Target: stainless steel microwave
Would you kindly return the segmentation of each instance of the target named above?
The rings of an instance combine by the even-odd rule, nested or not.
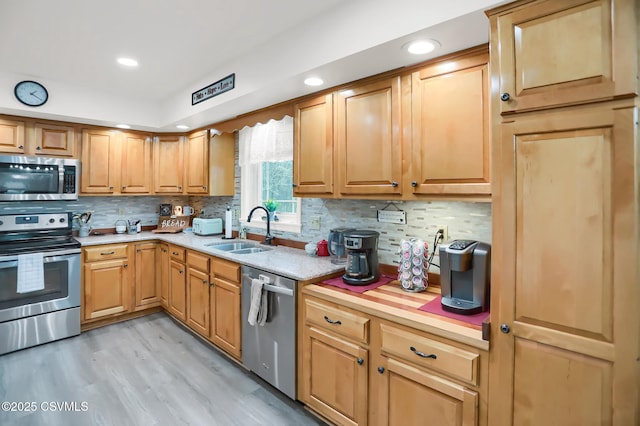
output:
[[[80,160],[35,156],[0,156],[0,201],[58,200],[76,200],[78,195]]]

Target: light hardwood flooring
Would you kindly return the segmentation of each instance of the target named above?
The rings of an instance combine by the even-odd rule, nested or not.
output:
[[[23,403],[36,402],[36,412],[0,412],[0,426],[24,425],[84,425],[145,425],[318,425],[323,423],[306,412],[299,403],[291,401],[256,376],[237,365],[184,329],[163,312],[86,332],[79,336],[0,356],[0,401]],[[76,402],[78,412],[54,412],[42,410],[42,403],[65,402]],[[84,401],[88,409],[82,412]]]

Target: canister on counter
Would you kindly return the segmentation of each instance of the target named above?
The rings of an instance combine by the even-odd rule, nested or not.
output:
[[[406,240],[402,239],[400,246],[400,256],[398,270],[398,279],[403,289],[412,292],[420,292],[426,290],[428,285],[427,274],[429,268],[428,257],[428,244],[420,239],[412,239]]]

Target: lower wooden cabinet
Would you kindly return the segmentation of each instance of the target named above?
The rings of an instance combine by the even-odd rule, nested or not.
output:
[[[160,268],[158,243],[152,242],[148,243],[135,244],[135,279],[134,292],[135,298],[134,311],[141,310],[160,305]]]
[[[171,259],[170,262],[169,297],[169,304],[168,309],[174,316],[182,321],[186,321],[186,286],[187,278],[186,267],[184,263]]]
[[[159,252],[157,260],[159,263],[159,277],[158,277],[160,284],[160,303],[163,308],[168,309],[169,305],[170,267],[169,245],[165,243],[159,243],[158,248]]]
[[[108,245],[88,247],[83,250],[83,257],[84,261],[83,268],[82,303],[81,307],[83,322],[99,319],[128,312],[131,308],[130,297],[131,268],[129,268],[129,258],[128,247],[125,243],[117,245]]]
[[[484,351],[404,326],[331,302],[303,294],[301,301],[301,337],[298,379],[299,399],[312,410],[338,425],[420,425],[449,426],[486,425],[488,354]]]
[[[210,325],[209,292],[210,294],[209,271],[209,256],[191,251],[187,251],[187,256],[187,286],[186,290],[187,300],[187,307],[186,311],[187,315],[187,325],[200,334],[206,337],[209,335]]]
[[[211,281],[209,299],[211,325],[209,339],[219,347],[240,360],[242,339],[241,330],[241,295],[240,264],[212,257],[211,264]]]

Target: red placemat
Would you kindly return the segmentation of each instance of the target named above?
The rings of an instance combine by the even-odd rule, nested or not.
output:
[[[446,311],[442,309],[441,302],[441,296],[438,296],[433,300],[417,309],[427,312],[451,318],[476,325],[481,325],[485,319],[489,316],[490,312],[483,312],[475,314],[469,315],[464,315]]]
[[[370,284],[361,286],[357,285],[350,285],[343,282],[341,276],[324,281],[322,283],[345,289],[354,292],[359,293],[363,293],[381,286],[387,284],[395,279],[395,278],[382,275],[378,281]]]

